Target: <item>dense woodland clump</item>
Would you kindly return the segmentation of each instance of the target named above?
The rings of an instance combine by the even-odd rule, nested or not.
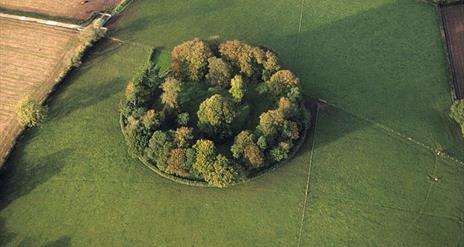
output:
[[[154,166],[160,171],[176,177],[202,182],[221,187],[243,180],[272,165],[288,158],[296,143],[300,141],[309,124],[309,117],[303,106],[298,78],[289,70],[282,69],[274,52],[266,48],[251,46],[240,41],[222,41],[217,38],[202,40],[197,38],[176,46],[171,52],[171,68],[165,73],[161,73],[158,67],[150,61],[142,73],[128,83],[121,109],[123,129],[131,154]]]

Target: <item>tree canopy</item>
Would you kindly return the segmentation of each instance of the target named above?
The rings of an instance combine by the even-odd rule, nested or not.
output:
[[[132,155],[175,179],[186,179],[194,183],[202,182],[217,187],[223,187],[248,178],[259,170],[267,168],[290,157],[296,143],[301,143],[303,135],[309,124],[309,115],[303,106],[299,80],[290,70],[282,69],[277,56],[272,50],[262,47],[252,46],[237,40],[223,42],[218,36],[207,40],[195,39],[183,43],[173,48],[170,70],[163,75],[155,63],[149,62],[146,68],[138,75],[128,82],[124,99],[121,103],[121,117],[123,132]]]

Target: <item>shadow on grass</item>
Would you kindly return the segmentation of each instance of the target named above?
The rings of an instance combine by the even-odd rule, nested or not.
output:
[[[30,162],[26,163],[22,158],[23,154],[23,148],[20,147],[14,150],[14,151],[5,164],[0,174],[0,211],[7,207],[10,203],[23,196],[26,195],[45,182],[54,176],[60,173],[64,166],[64,162],[71,152],[71,149],[63,149],[36,159],[26,159]]]
[[[60,104],[56,105],[52,100],[50,104],[49,119],[59,119],[69,114],[78,109],[81,109],[92,106],[122,91],[124,87],[124,83],[119,83],[122,79],[118,77],[108,81],[96,83],[90,86],[86,86],[70,90],[67,88],[71,85],[68,82],[74,81],[76,74],[74,74],[67,79],[63,84],[62,89],[58,89],[62,92],[68,92],[60,97]]]
[[[9,232],[7,228],[6,227],[6,220],[2,217],[0,217],[0,246],[5,246],[9,243],[15,238],[17,234],[15,233]]]
[[[84,70],[90,67],[96,63],[100,62],[102,57],[110,56],[114,54],[122,47],[127,44],[113,40],[109,37],[107,36],[101,39],[91,47],[88,50],[85,54],[86,55],[82,58],[83,64],[79,69]]]
[[[234,5],[234,1],[193,1],[189,0],[182,3],[175,3],[176,8],[167,8],[163,6],[166,4],[172,4],[169,0],[164,3],[160,3],[159,1],[154,2],[146,1],[134,1],[128,9],[122,14],[127,15],[132,15],[136,14],[140,16],[122,26],[120,24],[117,20],[111,23],[110,28],[115,30],[111,34],[117,36],[127,31],[133,33],[141,32],[151,25],[168,25],[174,22],[179,22],[190,19],[199,18],[214,12],[223,10]],[[138,11],[145,11],[145,9],[154,9],[158,12],[152,16],[140,15]]]
[[[351,133],[367,127],[371,125],[369,122],[364,121],[349,113],[320,102],[317,103],[319,109],[316,117],[315,118],[316,111],[316,107],[314,104],[307,109],[311,109],[312,119],[311,126],[307,135],[305,142],[295,156],[296,159],[303,155],[307,154],[315,149],[325,146]]]
[[[279,38],[283,40],[295,40],[294,36],[299,36],[298,52],[295,56],[294,70],[301,80],[305,94],[315,97],[320,97],[349,111],[336,110],[343,113],[340,118],[347,114],[351,116],[345,120],[355,120],[357,124],[351,124],[337,119],[339,114],[324,114],[324,118],[333,119],[324,122],[332,132],[325,135],[329,138],[325,143],[335,140],[369,123],[359,119],[355,114],[359,114],[433,147],[438,146],[456,157],[463,157],[462,141],[455,139],[455,129],[447,115],[449,104],[449,86],[446,79],[445,57],[441,49],[438,25],[438,17],[432,18],[435,14],[433,7],[423,4],[406,2],[395,4],[387,4],[334,22],[327,25],[305,29],[306,26],[311,26],[311,19],[305,14],[301,33]],[[308,152],[309,146],[305,145],[304,150]],[[322,114],[327,110],[321,109]]]
[[[66,247],[71,246],[71,238],[69,236],[65,235],[56,240],[48,242],[41,247]]]

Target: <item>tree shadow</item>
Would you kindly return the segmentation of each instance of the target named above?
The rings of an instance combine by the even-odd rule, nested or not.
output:
[[[79,69],[83,70],[87,69],[96,63],[101,62],[102,58],[113,55],[122,47],[128,44],[120,42],[114,40],[107,36],[106,36],[89,48],[85,54],[82,59],[83,64]]]
[[[5,246],[13,240],[17,235],[16,233],[9,232],[6,226],[6,220],[2,217],[0,217],[0,246]]]
[[[75,80],[74,76],[70,76],[66,81],[60,90],[60,93],[67,93],[60,95],[60,99],[59,104],[51,100],[48,118],[53,119],[58,119],[62,118],[76,110],[85,108],[96,104],[122,91],[125,85],[121,82],[123,79],[119,77],[114,78],[114,79],[92,84],[85,85],[82,87],[76,89],[68,90],[70,83],[68,82]]]
[[[69,236],[65,235],[56,240],[52,241],[49,242],[41,246],[44,247],[66,247],[71,246],[71,238]]]
[[[125,85],[124,83],[120,83],[123,78],[118,77],[102,82],[94,83],[80,84],[78,89],[70,87],[77,87],[72,83],[76,80],[91,67],[97,63],[102,62],[101,60],[116,53],[125,44],[105,38],[99,41],[88,50],[82,58],[82,65],[79,67],[70,71],[61,83],[57,84],[52,92],[47,99],[46,103],[48,103],[50,108],[49,107],[48,119],[61,118],[67,115],[77,109],[94,105],[108,98],[117,93],[121,92]],[[55,101],[59,97],[59,104]]]
[[[447,67],[437,66],[437,59],[442,59],[445,64],[445,56],[436,44],[440,42],[438,24],[438,18],[429,18],[435,15],[433,6],[412,2],[402,2],[383,5],[336,21],[327,25],[319,26],[312,24],[310,11],[305,10],[301,33],[278,38],[282,40],[299,40],[299,45],[291,68],[299,77],[305,94],[314,97],[319,97],[341,108],[326,107],[320,111],[322,118],[328,119],[319,124],[317,131],[330,129],[331,133],[324,134],[323,143],[317,140],[317,146],[324,145],[360,128],[363,128],[371,124],[358,116],[366,117],[430,145],[439,143],[456,156],[463,156],[462,143],[451,138],[453,130],[449,128],[450,120],[436,110],[447,106],[446,99],[449,95],[449,89],[443,75]],[[302,152],[310,148],[306,144]],[[443,132],[435,130],[441,127]]]
[[[371,124],[350,113],[334,107],[323,102],[312,102],[308,109],[311,109],[311,124],[303,144],[294,157],[297,158],[308,153],[333,142],[351,133],[370,126]]]
[[[70,155],[71,151],[70,149],[63,149],[44,156],[26,163],[21,158],[24,154],[23,148],[21,147],[15,149],[3,167],[0,173],[0,210],[5,209],[10,203],[27,194],[54,176],[60,173],[65,165],[64,160]]]
[[[129,16],[140,11],[140,8],[147,9],[153,9],[159,11],[154,15],[138,15],[140,16],[128,22],[123,26],[116,20],[110,23],[109,27],[112,29],[111,34],[116,36],[123,35],[128,29],[132,34],[144,30],[147,26],[158,25],[166,25],[173,22],[178,22],[183,20],[197,17],[200,18],[205,15],[218,11],[222,11],[227,8],[235,4],[234,1],[196,1],[188,0],[183,3],[176,3],[176,8],[168,7],[164,7],[165,4],[172,5],[172,1],[167,1],[163,3],[159,1],[134,1],[124,13],[125,16]]]

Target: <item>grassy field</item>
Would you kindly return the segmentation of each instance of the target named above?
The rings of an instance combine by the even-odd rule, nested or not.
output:
[[[70,76],[49,103],[51,115],[43,127],[27,131],[7,163],[7,170],[1,174],[0,245],[9,246],[360,246],[464,246],[464,164],[437,156],[426,147],[443,149],[458,160],[464,160],[464,145],[453,122],[446,115],[451,101],[447,71],[435,10],[432,6],[416,1],[371,0],[342,3],[334,0],[322,1],[297,0],[237,1],[190,0],[176,2],[140,0],[135,2],[113,26],[110,35],[128,43],[105,40],[92,50],[81,68]],[[190,187],[173,183],[153,174],[127,155],[126,148],[118,123],[118,107],[126,82],[146,60],[151,47],[169,48],[195,36],[205,37],[218,33],[226,39],[240,39],[253,44],[264,44],[278,52],[284,64],[300,76],[306,95],[325,99],[333,105],[321,109],[314,134],[294,160],[281,168],[251,182],[225,190]],[[429,176],[439,176],[439,182],[433,182]]]

